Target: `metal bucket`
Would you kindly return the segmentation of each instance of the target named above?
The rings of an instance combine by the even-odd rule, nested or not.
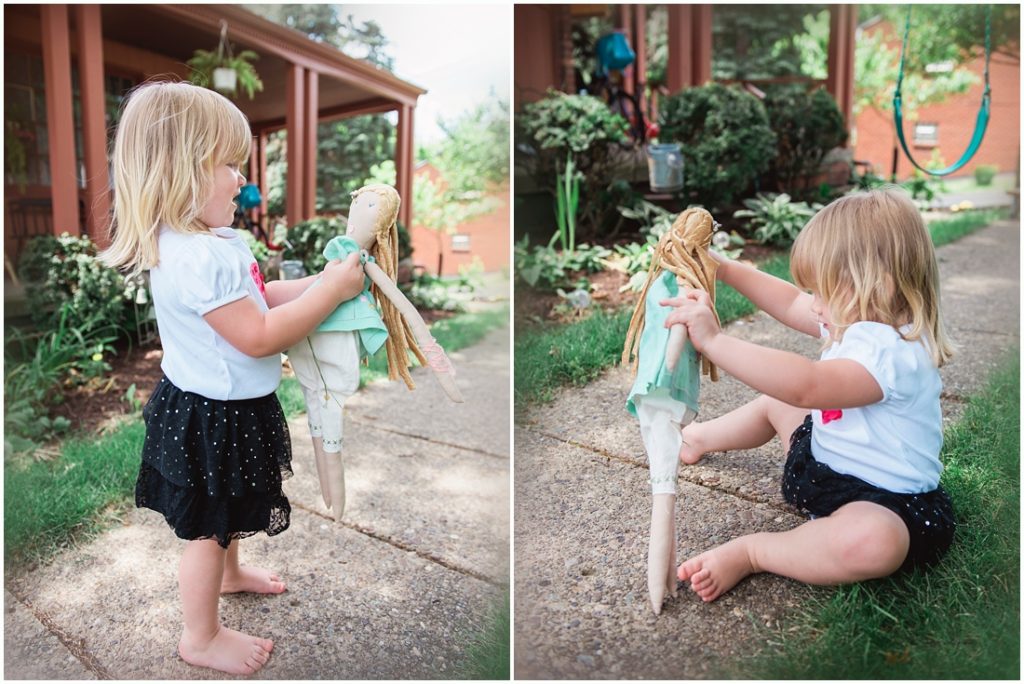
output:
[[[683,158],[679,144],[673,143],[665,144],[651,144],[646,147],[649,175],[649,181],[652,192],[673,192],[683,189]]]
[[[295,280],[306,276],[307,274],[302,261],[298,260],[283,260],[280,265],[280,270],[281,280]]]

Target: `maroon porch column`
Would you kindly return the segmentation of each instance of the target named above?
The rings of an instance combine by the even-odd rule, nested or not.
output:
[[[269,184],[267,180],[267,133],[261,129],[258,135],[258,151],[259,185],[261,193],[260,217],[265,223],[268,209],[268,198]],[[264,224],[265,229],[272,234],[273,228],[268,222]]]
[[[402,104],[399,111],[395,148],[396,162],[396,187],[402,199],[399,217],[406,229],[411,229],[412,207],[412,178],[414,167],[413,148],[413,117],[414,107]]]
[[[109,243],[110,200],[105,111],[105,88],[103,68],[103,51],[100,6],[92,4],[75,6],[78,38],[78,61],[81,95],[84,159],[86,181],[85,204],[87,223],[87,233],[99,249],[105,248]]]
[[[318,106],[318,74],[314,71],[306,69],[304,112],[305,116],[304,159],[304,168],[303,219],[312,218],[316,213],[317,171]]]
[[[675,93],[684,88],[704,84],[711,79],[711,6],[706,4],[702,5],[674,5],[668,5],[669,54],[667,69],[667,84],[670,92]]]
[[[631,47],[636,51],[634,28],[634,5],[619,5],[619,28],[624,34]],[[623,90],[630,94],[635,93],[635,73],[636,62],[622,70],[623,82]]]
[[[66,231],[76,236],[80,233],[73,113],[69,31],[67,5],[40,5],[47,116],[49,155],[54,234],[59,235]]]
[[[647,80],[647,74],[646,63],[647,59],[646,42],[646,6],[641,4],[631,6],[634,11],[634,50],[636,54],[636,59],[634,73],[633,91],[639,96],[642,111],[647,115],[647,101],[644,95],[644,90]]]
[[[852,125],[853,94],[854,86],[854,56],[857,9],[856,5],[831,5],[830,10],[830,33],[828,47],[828,74],[826,82],[826,89],[835,99],[848,127]]]
[[[288,225],[292,226],[304,219],[304,179],[305,171],[304,156],[305,126],[306,122],[304,109],[305,101],[304,91],[305,81],[304,68],[290,63],[287,68],[286,89],[287,110],[286,119],[287,143],[286,147],[287,165],[286,214]]]

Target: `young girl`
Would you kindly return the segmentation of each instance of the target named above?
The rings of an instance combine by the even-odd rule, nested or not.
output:
[[[322,274],[305,279],[264,284],[252,252],[231,228],[235,197],[245,180],[238,167],[249,158],[251,135],[246,117],[228,100],[215,92],[185,83],[149,83],[134,91],[125,105],[113,151],[115,199],[111,246],[102,254],[106,263],[135,274],[148,269],[164,355],[161,367],[165,374],[144,409],[146,434],[136,492],[136,505],[161,512],[179,537],[188,539],[178,571],[184,626],[178,649],[184,661],[230,673],[251,674],[266,664],[274,643],[221,626],[218,616],[218,594],[233,592],[281,593],[286,587],[279,577],[269,571],[239,564],[238,539],[263,531],[274,536],[289,527],[290,504],[282,492],[281,479],[291,475],[291,450],[286,422],[274,392],[281,378],[280,352],[305,337],[336,305],[361,291],[363,275],[356,253],[344,262],[328,263]],[[305,290],[318,276],[321,286]]]
[[[685,296],[661,301],[675,308],[664,325],[685,324],[691,341],[708,359],[764,395],[743,407],[706,423],[693,423],[683,430],[682,462],[693,465],[707,452],[755,448],[778,434],[789,447],[782,488],[786,500],[811,514],[811,520],[787,532],[747,534],[685,561],[677,572],[705,602],[713,600],[751,573],[770,572],[814,584],[832,585],[888,576],[900,569],[935,563],[952,543],[955,524],[949,498],[939,485],[942,438],[939,368],[952,353],[939,312],[939,272],[929,233],[911,200],[894,188],[840,198],[815,215],[801,233],[792,249],[791,266],[797,287],[743,264],[719,258],[718,276],[776,319],[794,329],[825,340],[819,362],[733,338],[721,331],[704,292],[688,291]]]

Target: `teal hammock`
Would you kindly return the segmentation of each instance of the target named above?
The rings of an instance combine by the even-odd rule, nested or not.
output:
[[[895,125],[899,141],[908,160],[918,169],[933,176],[946,176],[962,168],[976,153],[983,139],[991,113],[991,92],[989,78],[991,19],[992,5],[988,5],[986,13],[984,91],[973,134],[968,147],[958,161],[948,167],[936,170],[924,168],[914,160],[909,149],[903,132],[902,85],[906,52],[910,28],[911,6],[908,6],[906,24],[901,51],[898,79],[893,101]]]

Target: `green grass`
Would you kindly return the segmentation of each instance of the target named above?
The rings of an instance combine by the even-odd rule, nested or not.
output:
[[[1020,364],[1017,350],[990,377],[986,389],[971,400],[963,418],[945,431],[943,484],[952,498],[958,519],[957,537],[947,557],[930,571],[815,592],[816,599],[782,631],[764,635],[769,645],[761,655],[738,664],[731,676],[758,679],[1019,679],[1020,667],[1020,422]]]
[[[132,421],[99,438],[67,440],[63,445],[60,458],[50,461],[38,461],[26,458],[5,463],[4,496],[4,551],[8,563],[42,560],[69,542],[103,528],[119,514],[132,497],[145,430],[141,421]]]
[[[501,603],[495,607],[487,617],[487,623],[484,629],[473,637],[457,672],[459,678],[471,680],[510,680],[510,598],[507,590]]]
[[[581,386],[593,380],[604,370],[616,364],[620,358],[632,308],[613,312],[597,311],[589,317],[577,322],[532,328],[516,335],[514,344],[515,356],[515,402],[517,411],[532,403],[543,403],[551,400],[556,389],[564,385]],[[1006,209],[970,211],[947,219],[934,220],[928,224],[936,246],[951,242],[1006,216]],[[716,309],[723,324],[754,313],[757,309],[749,300],[727,285],[720,283],[716,295]],[[792,280],[789,271],[789,254],[769,258],[758,265],[760,269],[788,281]]]
[[[509,306],[505,304],[499,308],[473,313],[465,313],[437,321],[430,327],[431,333],[440,345],[449,353],[476,344],[490,331],[509,323]],[[305,402],[301,387],[295,377],[284,377],[277,391],[278,398],[288,419],[305,413]],[[360,366],[360,388],[371,382],[387,379],[387,365],[386,354],[383,348],[371,358],[368,366]]]
[[[979,186],[976,181],[973,175],[960,178],[946,179],[942,180],[943,189],[941,194],[946,194],[968,192],[978,190],[1011,190],[1014,186],[1014,174],[1011,172],[1003,172],[994,176],[991,184],[987,186]]]
[[[1004,208],[1000,208],[965,212],[954,215],[947,219],[937,219],[929,222],[928,226],[932,236],[933,242],[936,247],[952,242],[980,228],[988,225],[997,220],[1006,218],[1009,212]]]

